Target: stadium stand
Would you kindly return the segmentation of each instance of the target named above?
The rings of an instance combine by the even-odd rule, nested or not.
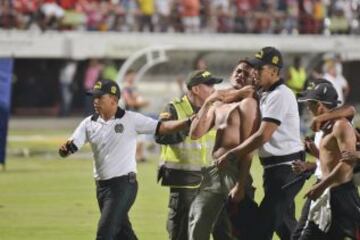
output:
[[[54,30],[103,31],[128,32],[148,31],[153,32],[202,32],[276,34],[359,34],[359,20],[360,12],[359,1],[331,0],[246,0],[1,0],[0,5],[0,28],[7,29],[37,30],[41,31]]]

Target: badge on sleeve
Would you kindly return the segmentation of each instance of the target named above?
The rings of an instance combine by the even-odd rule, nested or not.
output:
[[[171,115],[169,112],[164,112],[160,113],[160,116],[159,116],[161,120],[165,120],[170,119]]]
[[[115,132],[118,133],[122,133],[124,131],[124,127],[123,124],[119,123],[120,124],[116,124],[114,128]]]

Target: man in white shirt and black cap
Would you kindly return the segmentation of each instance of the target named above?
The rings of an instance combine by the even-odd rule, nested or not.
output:
[[[220,167],[235,158],[240,159],[247,154],[259,148],[259,157],[264,169],[263,181],[265,195],[260,205],[259,228],[257,240],[267,239],[271,240],[275,231],[281,239],[290,239],[292,232],[296,226],[297,222],[295,218],[295,204],[294,199],[304,184],[304,180],[298,182],[290,187],[283,189],[281,187],[296,178],[296,174],[292,172],[291,163],[295,160],[300,160],[304,161],[305,156],[304,151],[304,147],[300,137],[300,123],[298,109],[298,105],[294,94],[284,83],[283,79],[280,78],[280,71],[283,66],[283,61],[281,53],[275,47],[265,47],[258,52],[253,59],[247,61],[254,67],[258,69],[258,84],[262,89],[260,99],[261,125],[257,132],[252,135],[238,146],[229,151],[217,160],[219,168]]]
[[[94,176],[96,183],[97,198],[101,214],[97,231],[97,240],[110,240],[137,239],[129,220],[128,213],[135,200],[138,187],[136,177],[136,162],[135,158],[136,146],[136,136],[139,134],[163,134],[172,133],[189,127],[191,123],[190,119],[176,121],[158,122],[158,121],[138,113],[124,110],[117,105],[120,98],[120,90],[118,86],[114,81],[108,80],[97,81],[92,91],[88,93],[94,96],[94,102],[95,114],[84,119],[76,129],[68,141],[60,147],[59,153],[63,158],[75,152],[88,142],[90,143],[94,158]]]

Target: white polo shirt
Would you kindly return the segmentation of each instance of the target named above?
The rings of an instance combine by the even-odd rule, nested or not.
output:
[[[298,105],[294,94],[283,82],[283,80],[278,80],[269,90],[262,93],[260,100],[260,110],[262,117],[262,121],[267,121],[276,123],[278,127],[268,142],[263,145],[259,148],[259,157],[282,156],[292,154],[304,150],[304,147],[300,137],[300,122],[298,110]]]
[[[137,172],[135,155],[136,151],[136,138],[138,134],[155,134],[159,123],[158,121],[135,112],[125,111],[119,108],[115,116],[111,119],[107,121],[103,120],[100,116],[96,115],[90,116],[83,120],[74,132],[70,139],[80,149],[86,142],[90,143],[93,152],[94,160],[94,178],[97,180],[104,180],[109,179],[127,174],[131,172]]]

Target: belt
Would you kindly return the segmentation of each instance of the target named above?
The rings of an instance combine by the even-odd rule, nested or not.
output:
[[[128,173],[128,174],[104,180],[97,180],[96,183],[99,186],[105,186],[110,185],[121,182],[126,181],[130,183],[132,183],[136,182],[136,174],[137,173],[133,172]]]
[[[304,151],[300,151],[295,153],[281,156],[277,156],[263,157],[265,158],[260,157],[261,165],[262,163],[263,167],[267,167],[283,165],[290,165],[290,163],[294,160],[298,160],[305,161],[305,153]]]

